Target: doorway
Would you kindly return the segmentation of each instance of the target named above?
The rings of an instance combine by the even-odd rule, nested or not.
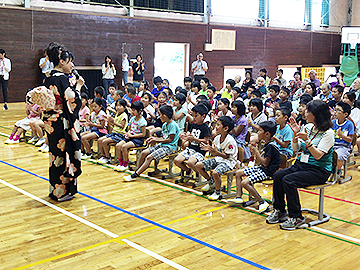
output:
[[[183,80],[185,76],[189,76],[189,54],[190,44],[180,43],[167,43],[155,42],[154,52],[154,76],[161,76],[162,79],[168,79],[170,84],[170,88],[174,91],[177,86],[184,86]]]

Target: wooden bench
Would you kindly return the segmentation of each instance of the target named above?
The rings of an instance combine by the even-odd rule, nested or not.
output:
[[[310,222],[308,224],[309,227],[317,225],[323,223],[327,222],[330,218],[330,215],[324,213],[324,191],[326,187],[331,186],[335,184],[337,180],[337,163],[338,157],[337,153],[333,150],[333,160],[332,162],[333,170],[327,182],[321,185],[314,185],[306,187],[303,189],[310,190],[320,190],[319,195],[319,201],[318,210],[317,210],[306,208],[301,209],[302,211],[307,212],[314,215],[317,215],[318,219]]]

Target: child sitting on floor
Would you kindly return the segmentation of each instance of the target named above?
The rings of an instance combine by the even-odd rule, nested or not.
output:
[[[210,144],[201,143],[201,150],[205,151],[209,151],[209,153],[215,157],[213,158],[197,162],[196,167],[197,171],[209,182],[201,189],[204,191],[209,191],[211,187],[215,186],[215,190],[213,194],[208,197],[209,200],[218,200],[221,195],[221,175],[228,171],[233,170],[238,162],[237,160],[238,148],[235,139],[229,134],[234,127],[234,120],[228,116],[221,116],[216,123],[216,129],[217,135],[213,142],[213,146],[209,145]],[[206,172],[212,170],[212,177]]]
[[[140,159],[138,163],[140,167],[136,170],[134,174],[130,175],[124,177],[124,181],[127,182],[136,180],[142,172],[144,172],[149,166],[152,160],[159,160],[173,153],[177,149],[179,137],[179,127],[173,119],[173,110],[171,106],[167,105],[162,105],[159,110],[160,118],[163,123],[162,128],[163,138],[155,137],[151,137],[146,140],[147,143],[151,145],[149,148],[142,152]]]
[[[181,139],[186,147],[184,151],[183,151],[174,159],[174,163],[180,168],[185,171],[188,176],[193,172],[191,171],[196,171],[195,164],[204,160],[205,155],[206,151],[200,149],[200,143],[208,143],[210,138],[210,128],[203,122],[208,112],[208,109],[205,104],[197,104],[192,109],[194,123],[191,124],[187,133],[180,135],[180,139]],[[188,160],[187,165],[185,164],[185,160]]]
[[[97,162],[104,164],[110,164],[110,154],[109,152],[110,148],[109,144],[114,142],[117,143],[125,139],[124,135],[126,131],[128,124],[128,118],[126,110],[127,103],[124,99],[120,99],[116,101],[116,107],[115,105],[116,113],[115,118],[113,118],[109,115],[105,116],[105,119],[108,121],[109,129],[112,128],[111,133],[104,136],[98,139],[98,144],[99,150],[101,154],[101,158]]]
[[[230,205],[238,205],[243,203],[242,194],[242,188],[244,187],[259,203],[259,212],[262,213],[267,209],[269,205],[259,194],[254,187],[254,184],[268,179],[273,176],[275,172],[279,169],[281,160],[279,150],[276,144],[272,141],[272,137],[273,137],[276,131],[276,125],[270,121],[266,121],[259,124],[260,129],[258,134],[259,140],[263,140],[266,142],[261,154],[258,149],[258,148],[252,145],[249,146],[251,151],[256,158],[260,161],[260,165],[253,167],[248,167],[241,169],[236,172],[236,180],[237,194],[235,199],[229,199],[228,201]],[[243,176],[246,176],[246,179],[242,179]]]
[[[4,143],[7,144],[15,144],[19,143],[20,136],[27,131],[30,130],[30,122],[40,119],[41,111],[40,107],[38,105],[34,104],[32,105],[27,103],[26,105],[26,109],[27,117],[16,122],[10,136]]]
[[[128,165],[129,161],[129,148],[140,147],[144,145],[144,139],[146,135],[146,127],[147,123],[143,114],[144,106],[141,101],[135,101],[131,106],[132,117],[130,118],[129,125],[129,131],[124,134],[124,140],[121,140],[116,146],[116,153],[119,160],[119,165],[114,169],[117,171],[124,171],[129,169]],[[143,97],[148,94],[149,93],[144,93]]]
[[[338,155],[338,159],[337,166],[338,170],[337,175],[339,178],[341,174],[341,169],[344,164],[350,155],[351,153],[351,144],[354,134],[355,128],[353,122],[348,119],[351,112],[351,106],[347,103],[341,101],[336,104],[335,111],[335,119],[331,121],[333,122],[333,128],[335,136],[335,140],[334,149]]]

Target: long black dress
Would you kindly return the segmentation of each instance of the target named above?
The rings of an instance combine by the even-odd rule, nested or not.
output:
[[[55,93],[56,101],[56,105],[55,109],[44,113],[43,119],[49,142],[49,176],[50,182],[49,197],[55,200],[57,200],[67,195],[74,195],[77,191],[77,178],[81,173],[81,141],[80,134],[79,111],[81,107],[81,100],[78,92],[71,89],[67,75],[58,71],[53,70],[50,77],[46,78],[44,85]]]

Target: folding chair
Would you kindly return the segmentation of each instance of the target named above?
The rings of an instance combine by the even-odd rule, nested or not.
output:
[[[339,184],[342,184],[351,180],[352,180],[352,176],[347,176],[347,172],[348,166],[355,165],[356,163],[356,161],[351,161],[351,154],[343,166],[344,168],[344,173],[342,177],[342,178],[339,179]],[[353,139],[351,144],[352,152],[354,148],[355,147],[357,138],[356,134],[354,134]]]
[[[325,187],[331,186],[335,184],[337,179],[337,163],[338,157],[337,153],[333,150],[333,158],[332,163],[333,169],[332,167],[332,172],[327,182],[321,185],[315,185],[309,186],[304,189],[309,190],[320,190],[319,195],[319,203],[318,210],[315,210],[307,208],[301,209],[303,211],[318,216],[318,219],[310,222],[308,223],[309,227],[317,225],[323,223],[327,222],[330,218],[330,216],[329,215],[324,213],[324,193]]]

